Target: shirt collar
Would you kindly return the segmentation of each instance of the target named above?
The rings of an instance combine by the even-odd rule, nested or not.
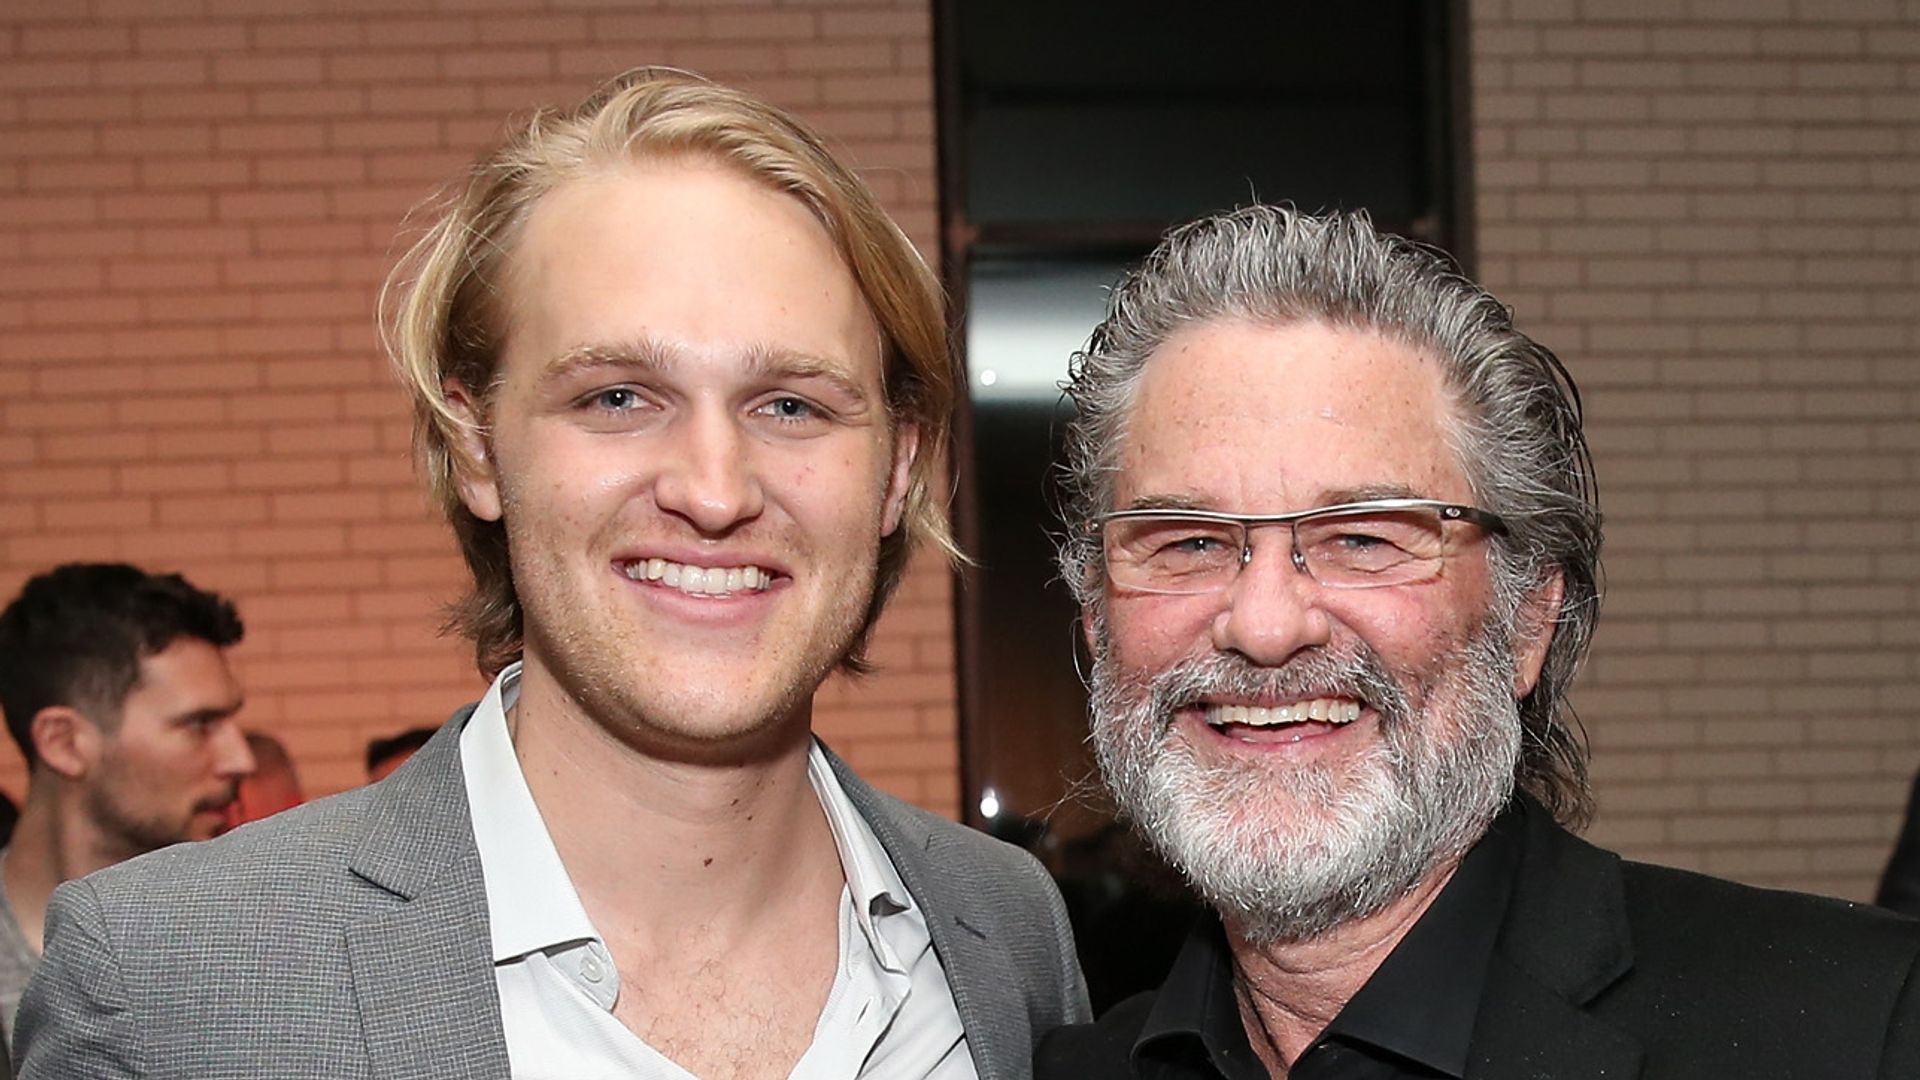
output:
[[[501,671],[461,732],[460,750],[474,832],[486,889],[494,962],[499,963],[561,944],[599,938],[576,893],[527,786],[507,728],[506,713],[517,699],[521,665],[516,662]]]
[[[1455,874],[1380,967],[1333,1020],[1320,1040],[1373,1045],[1457,1078],[1465,1075],[1472,1034],[1490,963],[1509,900],[1521,849],[1519,810],[1504,813],[1463,860]]]
[[[460,750],[471,816],[487,896],[494,962],[499,963],[561,944],[600,939],[580,901],[527,786],[508,731],[506,715],[517,699],[521,666],[517,661],[501,671],[461,732]],[[903,882],[871,828],[850,801],[817,740],[808,749],[808,777],[829,823],[857,923],[869,948],[887,971],[901,974],[923,948],[928,931]]]
[[[808,776],[826,816],[839,857],[857,923],[877,959],[888,972],[905,973],[907,960],[917,956],[926,935],[924,918],[916,911],[910,894],[874,832],[849,799],[817,738],[811,742],[808,758]],[[905,938],[880,933],[879,921],[904,924],[902,932],[917,926],[918,933]],[[889,919],[895,915],[907,915],[906,919]]]
[[[1522,801],[1515,800],[1471,851],[1425,913],[1315,1042],[1339,1041],[1376,1047],[1456,1077],[1463,1076],[1488,968],[1505,914],[1523,843]],[[1220,1076],[1233,1080],[1266,1076],[1250,1045],[1235,998],[1232,955],[1217,915],[1208,911],[1181,948],[1131,1050],[1134,1060],[1207,1061]]]

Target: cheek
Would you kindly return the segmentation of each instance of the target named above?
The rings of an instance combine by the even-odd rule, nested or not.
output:
[[[1132,595],[1121,597],[1109,597],[1107,608],[1107,628],[1113,656],[1124,667],[1132,669],[1159,669],[1208,647],[1211,623],[1219,610],[1219,601],[1209,598]]]

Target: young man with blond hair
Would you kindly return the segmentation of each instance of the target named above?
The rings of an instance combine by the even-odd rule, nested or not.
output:
[[[863,185],[795,120],[743,94],[679,73],[634,72],[573,110],[539,112],[479,164],[394,279],[391,351],[412,395],[427,472],[476,582],[459,615],[493,688],[386,781],[241,830],[222,843],[81,883],[56,898],[47,963],[22,1012],[26,1076],[265,1077],[1018,1077],[1045,1029],[1085,1015],[1084,993],[1058,895],[1031,857],[870,790],[812,737],[811,699],[833,669],[860,670],[862,646],[917,541],[951,549],[935,495],[956,387],[936,282]]]

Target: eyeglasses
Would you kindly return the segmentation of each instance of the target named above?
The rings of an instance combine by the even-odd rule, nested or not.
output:
[[[1347,590],[1422,583],[1438,576],[1448,552],[1448,523],[1467,522],[1489,533],[1506,533],[1505,521],[1493,513],[1472,507],[1430,500],[1394,498],[1348,503],[1277,515],[1240,515],[1208,511],[1143,509],[1112,512],[1098,518],[1108,576],[1117,588],[1153,593],[1187,595],[1220,591],[1229,587],[1252,556],[1250,533],[1255,527],[1289,525],[1293,565],[1321,585]]]

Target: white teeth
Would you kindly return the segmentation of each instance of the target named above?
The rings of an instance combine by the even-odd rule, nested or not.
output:
[[[771,573],[755,566],[723,567],[709,568],[680,564],[659,558],[650,558],[627,563],[623,570],[630,579],[638,581],[654,581],[692,595],[725,595],[738,592],[763,590],[771,584]]]
[[[1232,705],[1209,705],[1206,711],[1206,722],[1215,726],[1234,724],[1261,727],[1315,720],[1342,726],[1359,718],[1363,707],[1356,701],[1328,698],[1317,698],[1286,705],[1267,707]]]

